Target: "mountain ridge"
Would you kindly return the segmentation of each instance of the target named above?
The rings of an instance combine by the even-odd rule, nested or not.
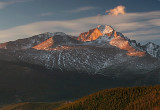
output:
[[[111,26],[107,25],[100,25],[95,28],[90,30],[87,32],[82,33],[76,38],[78,41],[87,42],[91,42],[96,40],[100,38],[101,36],[108,37],[107,40],[110,41],[110,45],[115,46],[121,49],[127,50],[128,52],[127,54],[131,56],[144,56],[145,54],[146,53],[152,56],[153,57],[159,58],[160,56],[160,46],[155,44],[151,42],[150,42],[146,44],[141,46],[139,43],[137,45],[136,41],[128,39],[129,38],[125,37],[124,36],[122,33],[118,32],[115,31]],[[33,37],[23,39],[19,39],[19,40],[2,43],[0,43],[0,49],[12,49],[17,50],[33,48],[38,47],[38,44],[40,49],[40,44],[50,39],[50,42],[54,43],[53,42],[55,41],[51,41],[51,37],[58,35],[63,36],[68,36],[72,39],[75,39],[75,37],[71,37],[70,35],[66,35],[65,33],[60,32],[50,33],[49,32],[42,34],[33,36]],[[59,40],[58,42],[60,42]]]
[[[160,47],[155,45],[154,46],[150,45],[153,43],[147,44],[149,45],[142,46],[135,41],[129,39],[119,32],[116,32],[111,26],[105,25],[100,25],[94,29],[90,30],[81,34],[76,38],[61,32],[55,33],[49,33],[43,34],[26,39],[18,40],[12,43],[4,48],[2,45],[2,50],[4,50],[7,52],[0,51],[2,53],[10,55],[16,58],[17,60],[22,61],[27,63],[40,65],[50,69],[59,69],[63,71],[67,70],[71,71],[86,72],[90,74],[95,74],[100,73],[101,70],[105,70],[111,66],[119,65],[120,64],[126,62],[131,65],[125,66],[128,68],[128,72],[135,71],[140,71],[142,74],[141,70],[148,72],[157,68],[160,64],[158,60],[160,55],[160,50],[159,52]],[[101,74],[105,75],[109,74],[103,71]],[[153,64],[155,58],[158,59]],[[39,42],[37,44],[36,40]],[[152,65],[150,66],[146,64]]]

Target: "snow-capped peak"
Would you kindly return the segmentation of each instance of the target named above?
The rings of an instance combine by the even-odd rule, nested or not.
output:
[[[100,25],[97,27],[105,36],[105,34],[112,33],[114,30],[111,26],[107,25]]]

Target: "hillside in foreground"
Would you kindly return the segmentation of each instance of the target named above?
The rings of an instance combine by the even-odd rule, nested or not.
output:
[[[13,105],[9,105],[1,108],[0,110],[21,110],[19,109],[28,110],[96,110],[121,110],[159,110],[160,108],[160,85],[156,86],[148,86],[140,87],[122,88],[118,88],[108,89],[89,95],[70,103],[66,103],[62,102],[58,103],[21,103]]]

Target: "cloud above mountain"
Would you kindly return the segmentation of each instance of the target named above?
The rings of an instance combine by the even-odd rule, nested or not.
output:
[[[114,15],[115,16],[120,15],[124,15],[126,13],[125,10],[126,7],[124,6],[120,6],[122,5],[115,7],[114,9],[106,10],[106,14],[107,13],[110,15]]]

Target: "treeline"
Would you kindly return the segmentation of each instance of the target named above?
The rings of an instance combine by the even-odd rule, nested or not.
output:
[[[13,105],[9,105],[2,108],[0,110],[160,110],[160,86],[147,86],[142,87],[138,87],[122,88],[117,88],[104,90],[84,97],[73,102],[66,102],[48,103],[22,103]]]
[[[56,109],[57,110],[160,110],[160,86],[150,86],[148,87],[139,87],[125,88],[121,88],[109,89],[98,92],[82,98],[74,102],[61,107]]]

